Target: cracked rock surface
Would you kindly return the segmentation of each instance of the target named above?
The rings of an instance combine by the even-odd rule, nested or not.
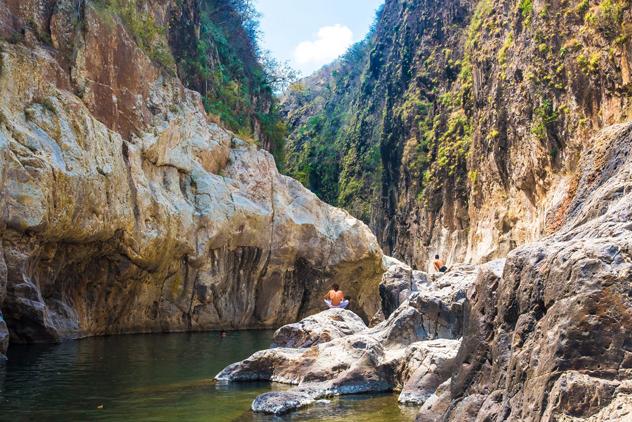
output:
[[[367,328],[366,324],[353,312],[343,309],[333,308],[310,316],[296,323],[286,325],[278,329],[274,334],[271,347],[305,348],[330,341],[334,339],[361,332]]]
[[[577,189],[569,201],[563,227],[556,234],[515,250],[508,256],[502,273],[484,268],[468,294],[469,300],[465,314],[463,342],[457,356],[448,393],[444,389],[423,407],[417,420],[544,421],[598,421],[631,420],[632,414],[630,380],[632,373],[632,264],[632,124],[610,126],[598,134],[579,164]]]
[[[421,404],[449,377],[460,342],[465,291],[475,280],[475,269],[469,267],[467,271],[457,272],[450,280],[457,284],[451,289],[446,284],[436,285],[429,282],[422,292],[414,292],[383,322],[373,327],[304,348],[296,348],[305,344],[304,338],[319,337],[323,329],[312,323],[321,320],[325,326],[332,324],[326,320],[333,314],[327,311],[281,329],[276,333],[283,332],[284,344],[294,347],[279,347],[257,352],[250,357],[227,367],[216,376],[217,382],[270,381],[296,385],[290,391],[263,393],[253,402],[252,409],[257,412],[280,414],[312,403],[318,399],[333,395],[388,391],[400,391],[400,403]],[[358,318],[350,312],[335,312],[348,325]]]

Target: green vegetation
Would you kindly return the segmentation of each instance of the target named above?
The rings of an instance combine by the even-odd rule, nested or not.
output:
[[[588,55],[584,53],[580,53],[577,57],[576,60],[583,72],[587,74],[597,72],[599,68],[599,64],[601,60],[601,56],[599,52],[593,52]]]
[[[527,25],[531,22],[530,21],[533,11],[533,0],[521,0],[518,6],[521,15]]]
[[[475,185],[478,178],[478,172],[475,170],[470,170],[468,173],[468,179],[472,185]]]
[[[278,63],[258,47],[259,29],[258,14],[251,0],[210,0],[199,3],[199,36],[191,40],[184,40],[177,50],[177,62],[180,75],[186,85],[200,92],[207,112],[241,137],[251,139],[259,135],[258,141],[274,154],[278,165],[282,167],[286,128],[279,115],[274,96],[275,89],[282,87],[294,77],[293,71],[286,66]],[[254,131],[257,125],[261,128],[260,134]]]
[[[551,101],[547,99],[542,101],[540,105],[535,108],[531,132],[538,139],[542,141],[548,139],[549,135],[549,132],[557,121],[559,117],[559,111],[555,109]]]
[[[177,66],[178,75],[188,87],[200,92],[206,110],[212,118],[248,140],[258,137],[257,141],[273,152],[279,164],[283,162],[283,152],[286,129],[279,115],[274,96],[275,89],[282,87],[294,77],[293,71],[285,65],[281,65],[258,48],[258,15],[251,0],[208,0],[198,3],[194,10],[199,11],[199,23],[185,12],[166,27],[156,22],[148,7],[148,0],[96,0],[94,4],[106,23],[112,21],[117,16],[140,48],[156,63],[161,65],[168,73],[175,75]]]
[[[287,168],[290,174],[314,191],[320,197],[330,203],[336,203],[338,196],[338,177],[340,169],[339,155],[335,141],[336,131],[341,120],[342,115],[327,117],[320,115],[309,117],[306,123],[300,130],[299,136],[304,141],[299,155],[292,158]]]
[[[513,43],[513,35],[510,33],[505,39],[501,48],[498,55],[498,60],[501,65],[504,65],[506,62],[506,58],[507,52],[511,47]]]
[[[455,174],[458,165],[464,161],[468,152],[472,139],[472,129],[469,120],[462,109],[455,111],[449,116],[446,131],[440,136],[436,163],[441,168],[446,168],[449,176]]]
[[[589,0],[581,0],[576,6],[574,10],[579,16],[583,17],[588,10],[590,5],[590,4]]]
[[[382,160],[379,144],[361,134],[361,119],[372,119],[368,104],[354,104],[348,92],[358,90],[367,77],[365,65],[373,46],[370,32],[366,39],[353,45],[333,66],[330,74],[325,80],[316,75],[318,81],[313,91],[311,82],[295,83],[289,87],[289,95],[303,103],[325,105],[305,119],[303,110],[296,116],[297,122],[292,121],[294,117],[290,117],[290,124],[294,124],[291,136],[286,147],[286,165],[283,171],[298,180],[328,203],[345,207],[367,222],[370,217],[369,196],[380,180]],[[398,107],[398,114],[412,117],[429,105],[412,97]]]
[[[468,29],[468,34],[465,46],[468,49],[475,48],[480,40],[480,32],[486,19],[493,11],[494,4],[493,0],[481,0],[476,7]]]
[[[624,10],[629,6],[629,2],[626,0],[602,0],[597,8],[590,12],[585,14],[584,19],[592,26],[604,34],[607,38],[615,38],[620,32]]]
[[[499,3],[492,0],[480,0],[459,19],[442,20],[442,31],[417,31],[406,18],[415,16],[419,26],[432,25],[445,10],[439,1],[420,12],[413,8],[424,7],[417,2],[403,2],[386,21],[394,27],[382,27],[362,59],[350,61],[351,67],[335,66],[333,70],[292,89],[296,103],[291,143],[298,152],[290,161],[293,173],[321,197],[368,221],[384,220],[411,206],[408,202],[413,194],[420,201],[419,210],[437,210],[451,199],[480,201],[480,183],[486,177],[479,169],[479,158],[493,156],[500,179],[511,178],[514,170],[508,161],[517,143],[537,142],[538,159],[545,158],[551,165],[559,163],[570,138],[577,135],[579,127],[592,127],[592,121],[578,118],[583,114],[594,115],[594,101],[605,96],[621,98],[632,90],[628,85],[621,87],[621,61],[632,34],[632,24],[626,21],[630,0],[578,0],[558,2],[536,2],[532,0]],[[297,117],[298,113],[315,114],[318,118]]]
[[[200,3],[200,37],[190,50],[183,52],[178,59],[178,65],[186,83],[202,93],[206,110],[220,119],[222,123],[237,132],[248,135],[252,134],[252,118],[258,110],[253,105],[253,100],[265,90],[271,95],[270,87],[265,86],[263,70],[258,64],[255,54],[255,40],[244,31],[246,25],[251,26],[252,12],[247,8],[243,15],[230,8],[223,8],[215,1]],[[225,26],[217,22],[225,22],[236,27],[235,33],[230,33]],[[214,60],[220,62],[216,66]]]

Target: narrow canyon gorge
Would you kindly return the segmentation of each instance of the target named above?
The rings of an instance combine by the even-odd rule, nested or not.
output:
[[[364,393],[397,392],[396,402],[413,408],[418,421],[615,421],[632,419],[632,5],[629,0],[385,0],[368,35],[337,60],[279,92],[251,33],[252,2],[235,0],[0,0],[0,366],[13,346],[122,334],[277,329],[270,346],[211,375],[219,386],[256,382],[290,384],[288,388],[256,394],[251,411],[278,415],[320,405],[333,397]],[[350,308],[324,310],[323,295],[336,282],[350,298]],[[447,274],[432,268],[435,253],[447,262]]]

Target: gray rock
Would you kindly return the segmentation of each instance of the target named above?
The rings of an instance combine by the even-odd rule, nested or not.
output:
[[[450,386],[450,379],[447,379],[437,387],[435,391],[423,404],[416,418],[416,422],[433,422],[441,420],[443,416],[448,409],[451,403]]]
[[[350,311],[342,309],[330,309],[306,318],[297,323],[286,325],[280,328],[274,333],[272,347],[280,347],[299,348],[310,347],[322,343],[330,341],[334,339],[361,332],[367,328],[364,322],[354,313]]]
[[[392,257],[384,256],[383,260],[384,266],[387,270],[382,276],[379,288],[382,301],[382,310],[385,317],[389,316],[403,303],[410,298],[411,294],[415,292],[428,283],[428,279],[427,274],[421,271],[413,270],[407,265]]]
[[[257,352],[250,357],[227,367],[216,376],[217,380],[223,382],[266,380],[291,384],[298,386],[286,392],[277,392],[259,397],[252,406],[259,411],[273,413],[286,412],[332,395],[399,390],[401,403],[421,404],[433,394],[436,388],[450,376],[454,358],[460,343],[464,295],[463,290],[474,281],[473,268],[458,273],[464,279],[459,279],[456,275],[450,278],[458,287],[452,288],[446,284],[440,287],[428,286],[422,291],[415,292],[384,321],[357,333],[340,337],[306,348],[275,348]],[[285,340],[283,344],[303,344],[305,338],[309,338],[301,327],[311,327],[314,321],[326,320],[328,316],[341,314],[328,311],[292,325],[287,329],[298,342]],[[448,339],[432,340],[439,334],[450,335]]]
[[[463,315],[467,292],[475,282],[478,271],[478,267],[470,265],[456,266],[447,273],[418,286],[418,291],[411,294],[408,305],[415,307],[422,315],[421,327],[426,333],[427,338],[432,339],[444,338],[449,339],[459,339],[463,334]]]
[[[592,140],[590,149],[583,154],[579,165],[577,190],[569,200],[565,223],[557,233],[538,242],[517,248],[508,256],[503,270],[484,266],[473,289],[469,291],[469,303],[466,307],[463,342],[456,359],[457,369],[451,377],[451,404],[442,416],[447,420],[488,420],[531,421],[624,420],[632,414],[630,382],[632,375],[632,333],[629,328],[632,323],[632,169],[632,124],[609,127]]]
[[[422,341],[411,344],[406,350],[401,371],[399,375],[402,385],[398,401],[403,404],[422,405],[436,392],[438,387],[449,378],[451,373],[454,368],[453,361],[460,345],[460,340],[450,340],[442,339],[440,340]]]
[[[308,392],[293,391],[291,392],[270,392],[259,395],[252,403],[251,409],[255,412],[274,414],[281,415],[297,408],[305,406],[314,402],[315,400],[312,394]]]

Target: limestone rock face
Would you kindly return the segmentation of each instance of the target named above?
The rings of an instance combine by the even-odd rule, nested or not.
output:
[[[312,322],[326,320],[332,316],[342,316],[342,312],[327,311],[281,329],[276,334],[283,333],[283,344],[290,347],[279,347],[257,352],[250,357],[227,367],[215,377],[220,382],[232,382],[262,380],[292,384],[297,386],[289,391],[264,393],[255,400],[252,407],[255,412],[283,413],[311,403],[317,399],[332,395],[396,390],[401,391],[400,398],[401,403],[421,404],[433,394],[437,387],[450,377],[462,334],[465,291],[477,277],[473,268],[454,273],[451,279],[457,286],[452,290],[446,284],[434,287],[429,281],[423,292],[414,292],[382,323],[354,334],[346,335],[306,348],[300,348],[323,331]]]
[[[352,312],[344,309],[329,309],[306,318],[296,323],[286,325],[280,328],[274,333],[272,347],[306,348],[330,341],[334,339],[361,332],[367,328],[362,319]]]
[[[282,325],[323,309],[321,296],[336,281],[353,299],[351,309],[366,320],[379,309],[378,286],[382,272],[382,253],[370,229],[346,212],[327,205],[294,180],[279,174],[272,156],[208,121],[198,94],[184,88],[177,78],[161,71],[134,42],[120,23],[107,21],[87,2],[82,31],[71,31],[74,55],[66,56],[33,40],[13,44],[0,39],[0,240],[0,354],[6,349],[6,324],[13,342],[45,342],[94,335],[123,333],[270,327]],[[52,30],[58,41],[67,35],[62,21],[50,18],[58,24]]]
[[[565,223],[557,234],[517,249],[509,255],[502,272],[488,269],[480,272],[474,288],[470,290],[462,345],[457,357],[457,370],[452,376],[449,408],[442,413],[447,420],[495,420],[524,421],[581,420],[624,420],[632,415],[629,381],[632,375],[632,335],[629,329],[632,319],[632,159],[632,124],[610,126],[592,140],[593,147],[583,156],[578,168],[580,178],[575,195],[566,208]],[[424,408],[420,420],[437,413]],[[436,400],[437,407],[445,406],[445,400]]]

